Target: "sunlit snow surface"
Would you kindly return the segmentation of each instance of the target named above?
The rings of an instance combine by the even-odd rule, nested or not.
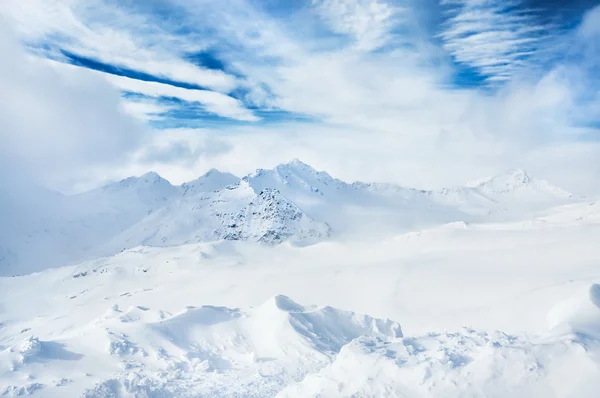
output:
[[[595,397],[600,386],[600,285],[598,237],[600,226],[592,222],[554,223],[537,221],[526,223],[472,225],[456,223],[393,237],[382,241],[350,244],[325,242],[304,248],[285,243],[275,247],[246,242],[202,243],[169,248],[138,247],[107,258],[21,277],[0,279],[2,302],[0,309],[0,395],[119,397],[254,396],[313,397],[429,396],[458,397]]]
[[[422,192],[388,184],[345,183],[294,160],[271,170],[260,170],[241,179],[214,170],[197,180],[176,188],[154,173],[128,179],[73,198],[34,189],[24,204],[32,214],[15,211],[24,203],[4,197],[2,213],[7,221],[0,233],[0,342],[0,396],[80,397],[597,397],[600,386],[600,212],[596,202],[574,196],[516,169],[471,186]]]

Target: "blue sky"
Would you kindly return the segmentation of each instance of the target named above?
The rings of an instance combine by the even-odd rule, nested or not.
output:
[[[99,79],[120,93],[119,107],[149,131],[129,163],[114,164],[95,175],[110,178],[114,173],[139,172],[148,167],[159,168],[175,180],[184,179],[215,165],[238,173],[299,156],[350,179],[393,180],[411,185],[430,186],[456,182],[505,167],[526,166],[566,179],[540,160],[560,147],[566,151],[580,151],[581,142],[594,142],[600,119],[599,31],[600,11],[596,1],[484,0],[244,0],[219,1],[197,0],[125,1],[105,0],[5,0],[0,15],[9,22],[11,33],[37,61],[69,76],[75,68]],[[187,144],[192,159],[182,159],[182,151],[173,149],[173,159],[164,158],[170,144],[177,149]],[[232,150],[211,152],[209,146],[214,143]],[[426,169],[419,176],[407,177],[414,168]],[[472,161],[463,160],[465,150],[472,154]],[[153,150],[161,156],[151,163]],[[383,158],[387,164],[372,166]]]

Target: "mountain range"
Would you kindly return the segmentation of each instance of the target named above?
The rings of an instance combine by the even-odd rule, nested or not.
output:
[[[197,179],[177,186],[153,172],[119,181],[85,193],[70,196],[35,188],[26,195],[28,201],[12,200],[10,194],[0,204],[0,214],[5,222],[0,229],[0,275],[21,274],[115,253],[138,245],[155,246],[173,246],[204,241],[227,240],[244,240],[275,244],[287,241],[299,245],[306,245],[329,239],[345,239],[374,237],[457,221],[472,222],[517,220],[533,216],[537,212],[556,206],[577,203],[580,199],[545,181],[533,178],[522,170],[514,169],[472,185],[430,191],[407,188],[393,184],[356,182],[346,183],[295,159],[272,169],[262,169],[241,178],[213,169]]]

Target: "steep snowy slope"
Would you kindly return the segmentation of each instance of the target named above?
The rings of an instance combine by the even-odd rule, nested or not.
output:
[[[217,192],[208,192],[192,196],[185,196],[165,206],[132,226],[111,240],[104,250],[109,253],[139,245],[158,246],[170,246],[205,241],[212,241],[221,239],[232,240],[248,240],[269,243],[279,243],[286,240],[308,243],[320,240],[329,236],[330,230],[326,224],[317,222],[309,218],[296,206],[277,191],[265,190],[257,195],[247,182],[243,181],[237,185],[233,185]]]
[[[98,256],[96,248],[133,224],[180,195],[180,188],[175,187],[155,173],[148,173],[140,177],[132,177],[80,195],[68,196],[30,186],[27,192],[18,194],[18,200],[11,203],[3,201],[2,219],[6,221],[0,229],[2,251],[6,253],[0,260],[0,274],[21,274]]]
[[[94,229],[98,231],[107,231],[106,236],[100,242],[104,241],[170,202],[181,195],[181,188],[172,185],[156,173],[151,172],[139,177],[130,177],[119,182],[113,183],[89,192],[72,197],[73,202],[77,203],[82,213],[77,215],[85,221],[92,218],[94,225],[97,223],[106,224]]]
[[[20,266],[25,262],[43,262],[38,269],[58,264],[67,258],[68,245],[72,236],[78,251],[82,251],[86,242],[81,240],[77,234],[72,234],[71,229],[81,227],[77,224],[69,225],[69,215],[71,210],[67,202],[67,197],[45,189],[22,182],[3,191],[0,198],[0,275],[10,275],[20,273]]]
[[[264,189],[246,206],[229,220],[223,224],[218,233],[219,237],[230,240],[248,240],[272,244],[288,241],[301,244],[308,244],[315,243],[330,236],[332,230],[327,223],[317,222],[308,217],[301,209],[282,195],[279,191],[271,189]],[[240,185],[245,186],[245,181]]]

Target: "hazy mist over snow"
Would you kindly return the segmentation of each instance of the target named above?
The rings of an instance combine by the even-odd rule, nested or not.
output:
[[[151,1],[79,0],[3,0],[0,4],[0,396],[119,398],[242,397],[597,397],[600,386],[600,8],[597,0],[173,0]]]

